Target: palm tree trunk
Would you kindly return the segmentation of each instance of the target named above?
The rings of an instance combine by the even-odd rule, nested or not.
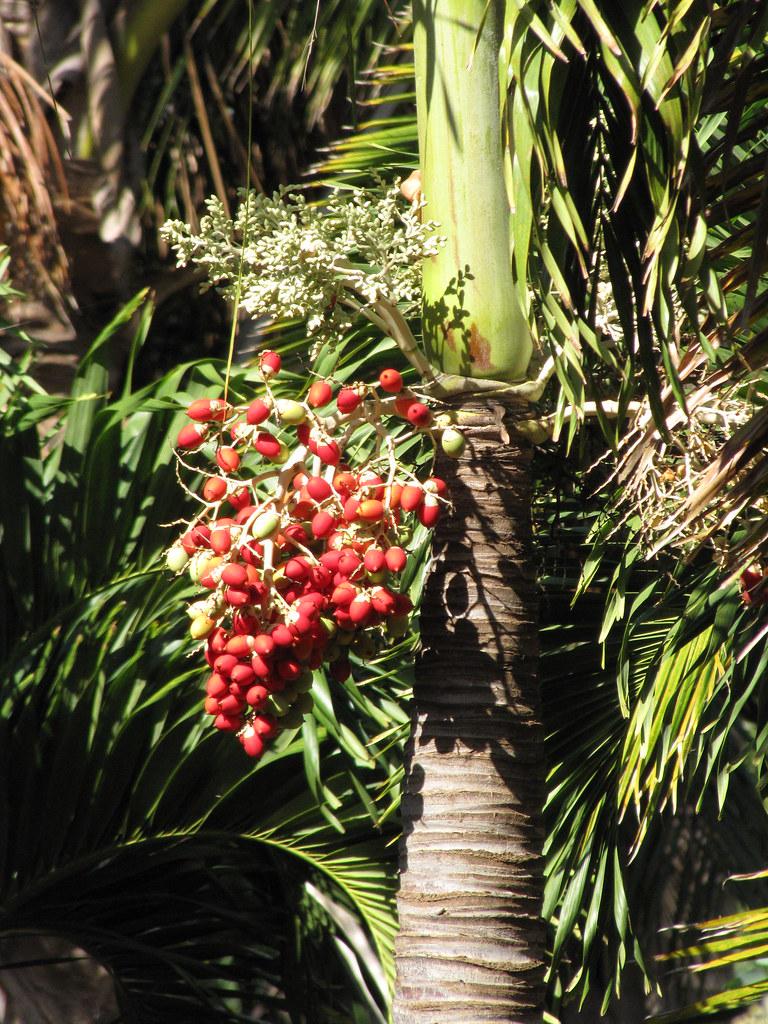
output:
[[[469,444],[464,458],[443,468],[455,507],[436,536],[436,560],[424,594],[421,617],[423,653],[418,667],[403,809],[404,837],[401,846],[400,932],[397,942],[397,981],[394,1024],[529,1024],[542,1019],[544,928],[540,915],[543,889],[541,856],[544,783],[543,743],[537,675],[537,598],[531,555],[530,447],[502,423],[502,409],[489,401],[463,405],[461,418]]]

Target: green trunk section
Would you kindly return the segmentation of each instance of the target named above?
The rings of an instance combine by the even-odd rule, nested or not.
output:
[[[427,202],[424,215],[440,223],[439,233],[447,238],[447,245],[424,268],[424,338],[430,360],[441,370],[466,376],[516,381],[525,379],[532,350],[530,335],[513,287],[510,233],[510,211],[504,180],[500,112],[498,59],[502,14],[499,0],[414,0],[416,85],[423,194]]]

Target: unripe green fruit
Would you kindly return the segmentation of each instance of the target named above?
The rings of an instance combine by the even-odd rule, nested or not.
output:
[[[215,626],[215,621],[206,615],[198,615],[192,622],[190,626],[190,633],[193,639],[203,639],[209,635],[213,630]]]
[[[401,638],[408,632],[409,626],[409,616],[391,616],[386,623],[386,631],[389,636],[396,639]]]
[[[303,716],[302,712],[297,707],[292,707],[285,715],[281,717],[281,727],[284,729],[296,729],[301,728]]]
[[[354,632],[340,629],[339,630],[336,636],[336,642],[341,646],[349,646],[356,635]]]
[[[296,401],[286,399],[277,401],[277,410],[280,420],[284,423],[291,425],[297,425],[305,421],[306,417],[306,411],[303,405]]]
[[[275,714],[280,717],[286,714],[291,708],[292,702],[286,695],[285,690],[284,692],[272,694],[270,700]]]
[[[207,561],[209,556],[207,552],[201,556],[201,554],[196,554],[188,561],[187,570],[191,581],[196,584],[199,583],[202,574],[202,563]]]
[[[261,540],[268,538],[277,530],[280,524],[280,516],[277,512],[271,511],[263,513],[257,517],[252,526],[252,534],[256,539]]]
[[[299,695],[307,692],[312,688],[313,682],[313,676],[311,671],[306,670],[294,681],[294,685]]]
[[[336,636],[338,629],[337,623],[329,618],[321,617],[320,622],[325,632],[330,639]]]
[[[287,445],[281,441],[280,444],[280,449],[277,455],[270,460],[277,465],[283,465],[288,459],[291,453]]]
[[[464,435],[459,431],[454,428],[450,427],[443,431],[441,438],[441,446],[446,455],[453,458],[459,458],[464,452],[466,445],[466,441]]]
[[[367,577],[371,583],[379,585],[386,583],[388,577],[388,573],[386,569],[384,569],[374,573],[368,572]]]
[[[444,429],[451,426],[457,420],[454,412],[441,412],[434,418],[434,426],[440,429]]]
[[[295,708],[302,716],[310,713],[314,705],[314,701],[312,695],[308,693],[301,694],[296,703]]]
[[[364,660],[372,656],[376,650],[376,646],[372,636],[368,633],[358,633],[355,637],[351,646],[355,653]]]
[[[175,573],[180,573],[187,564],[189,560],[189,556],[185,550],[179,545],[175,545],[169,549],[166,555],[166,564],[169,570]]]

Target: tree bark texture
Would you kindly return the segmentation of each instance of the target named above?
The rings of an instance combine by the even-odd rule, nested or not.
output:
[[[503,409],[486,400],[461,407],[468,449],[460,461],[441,466],[455,509],[443,518],[435,539],[435,559],[423,598],[421,614],[422,654],[418,665],[402,810],[404,833],[401,845],[395,1024],[534,1024],[542,1019],[545,928],[542,919],[542,813],[545,771],[537,671],[537,595],[531,555],[530,446],[502,422]]]

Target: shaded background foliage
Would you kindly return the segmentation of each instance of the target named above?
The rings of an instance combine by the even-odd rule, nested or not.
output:
[[[54,933],[108,966],[124,1019],[203,1019],[380,1020],[386,1011],[394,923],[392,850],[412,639],[381,664],[355,667],[357,683],[333,692],[316,680],[316,717],[256,769],[203,730],[198,713],[200,677],[183,652],[180,592],[156,567],[180,504],[167,455],[178,421],[175,402],[219,387],[228,309],[192,276],[170,268],[155,231],[168,214],[194,221],[210,191],[231,203],[248,170],[257,189],[306,177],[360,185],[417,165],[407,11],[384,3],[254,4],[250,33],[245,6],[225,1],[157,3],[1,4],[0,221],[25,298],[6,294],[6,313],[47,346],[33,374],[67,398],[45,395],[25,364],[5,362],[1,487],[16,500],[2,509],[3,669],[3,934]],[[761,614],[743,605],[706,548],[685,565],[672,555],[645,563],[638,516],[605,519],[618,488],[607,469],[589,470],[608,444],[623,444],[625,479],[642,470],[680,414],[741,386],[757,418],[751,434],[736,434],[714,497],[725,504],[747,494],[747,515],[726,533],[726,551],[760,551],[766,308],[766,11],[746,1],[595,4],[584,0],[507,4],[504,50],[517,287],[543,351],[556,355],[556,379],[543,405],[571,447],[544,445],[536,516],[544,597],[543,678],[550,764],[547,912],[552,934],[551,1007],[565,1019],[586,1020],[624,984],[615,1019],[640,1020],[647,1011],[703,1000],[684,1019],[717,1010],[731,1016],[767,989],[760,963],[767,933],[765,898],[765,879],[723,882],[765,868],[765,696]],[[680,961],[728,967],[756,959],[756,974],[736,973],[730,995],[704,971],[677,973],[663,983],[667,1002],[644,998],[638,961],[655,977],[654,957],[678,951]],[[370,376],[393,352],[363,329],[346,340],[335,371],[339,380]],[[299,376],[306,370],[304,337],[297,325],[270,334]],[[264,338],[262,325],[242,325],[239,354],[242,363]],[[623,412],[642,399],[652,411],[625,440]],[[658,928],[734,913],[736,917],[683,934]],[[601,429],[585,428],[567,410],[591,402]],[[5,348],[25,352],[28,340],[6,326]],[[253,150],[245,150],[248,116],[254,117]],[[123,308],[85,357],[90,341]]]

